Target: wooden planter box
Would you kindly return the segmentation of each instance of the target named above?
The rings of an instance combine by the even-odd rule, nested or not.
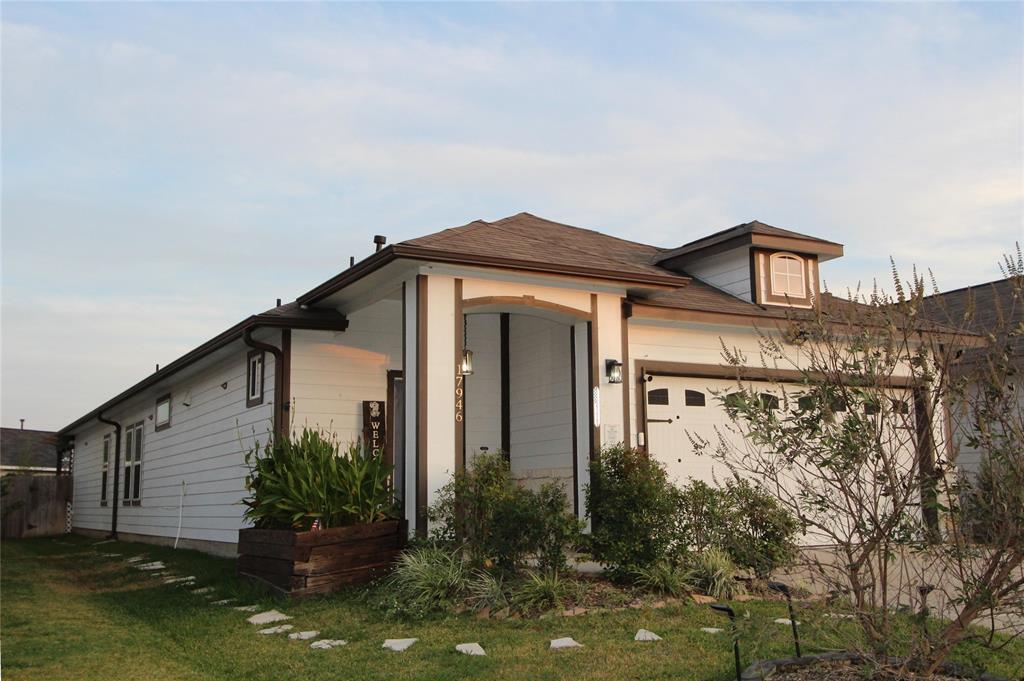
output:
[[[329,593],[347,585],[366,583],[387,572],[405,544],[407,529],[405,521],[394,520],[369,524],[302,532],[283,530],[243,529],[239,531],[237,573],[267,583],[283,594],[294,597]]]

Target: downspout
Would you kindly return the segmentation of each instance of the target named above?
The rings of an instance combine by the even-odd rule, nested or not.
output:
[[[111,532],[108,538],[117,540],[118,536],[117,528],[118,508],[120,503],[119,496],[119,486],[121,439],[122,428],[120,423],[107,419],[101,413],[97,415],[97,420],[102,423],[115,427],[114,469],[113,492],[111,503],[112,508],[111,523]]]
[[[271,353],[275,360],[274,379],[275,393],[273,415],[273,431],[275,436],[287,434],[287,424],[284,419],[285,401],[285,390],[284,381],[285,377],[284,364],[284,354],[281,349],[273,345],[252,339],[252,331],[259,327],[253,326],[246,329],[243,333],[243,340],[249,347]]]

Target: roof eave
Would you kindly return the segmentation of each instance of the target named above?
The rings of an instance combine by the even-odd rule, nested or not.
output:
[[[195,362],[241,338],[246,331],[258,328],[280,328],[316,330],[346,330],[349,321],[341,314],[333,315],[325,314],[320,318],[300,320],[262,313],[249,317],[199,346],[143,379],[108,401],[58,431],[57,435],[62,438],[67,437],[73,430],[95,418],[100,414],[186,368]]]
[[[690,283],[690,277],[668,273],[664,275],[635,273],[625,274],[611,270],[579,266],[544,263],[485,255],[461,253],[399,243],[387,247],[296,299],[299,304],[305,306],[314,305],[383,266],[397,259],[404,259],[511,270],[587,278],[641,285],[649,288],[674,289],[681,288]]]

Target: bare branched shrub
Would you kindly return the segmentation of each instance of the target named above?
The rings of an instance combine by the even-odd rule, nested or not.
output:
[[[761,363],[771,379],[774,398],[764,395],[764,384],[750,384],[749,360],[738,351],[723,346],[724,358],[737,372],[736,390],[719,396],[733,422],[714,442],[693,437],[697,450],[725,462],[735,474],[771,492],[804,525],[804,542],[829,548],[803,551],[810,573],[835,595],[849,600],[864,639],[848,643],[882,663],[899,647],[910,651],[901,664],[918,672],[933,673],[960,640],[979,635],[973,625],[986,625],[989,644],[1000,640],[993,634],[1024,613],[1024,390],[1024,322],[1024,264],[1019,251],[1004,263],[1005,282],[999,282],[999,295],[987,290],[981,307],[972,300],[951,308],[917,272],[905,283],[893,267],[892,295],[876,287],[869,293],[851,292],[845,300],[826,294],[814,311],[793,314],[778,328],[759,332]],[[926,611],[925,599],[935,620],[911,629],[895,626],[899,608]],[[958,473],[957,456],[967,447],[984,462],[977,477]]]

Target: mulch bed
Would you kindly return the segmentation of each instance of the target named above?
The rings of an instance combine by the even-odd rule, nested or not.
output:
[[[870,670],[860,665],[840,664],[832,663],[811,666],[778,673],[770,677],[772,681],[896,681],[897,676],[872,674]],[[955,677],[944,675],[934,675],[927,677],[915,676],[902,676],[898,681],[914,681],[918,679],[930,681],[963,681],[962,677]]]

